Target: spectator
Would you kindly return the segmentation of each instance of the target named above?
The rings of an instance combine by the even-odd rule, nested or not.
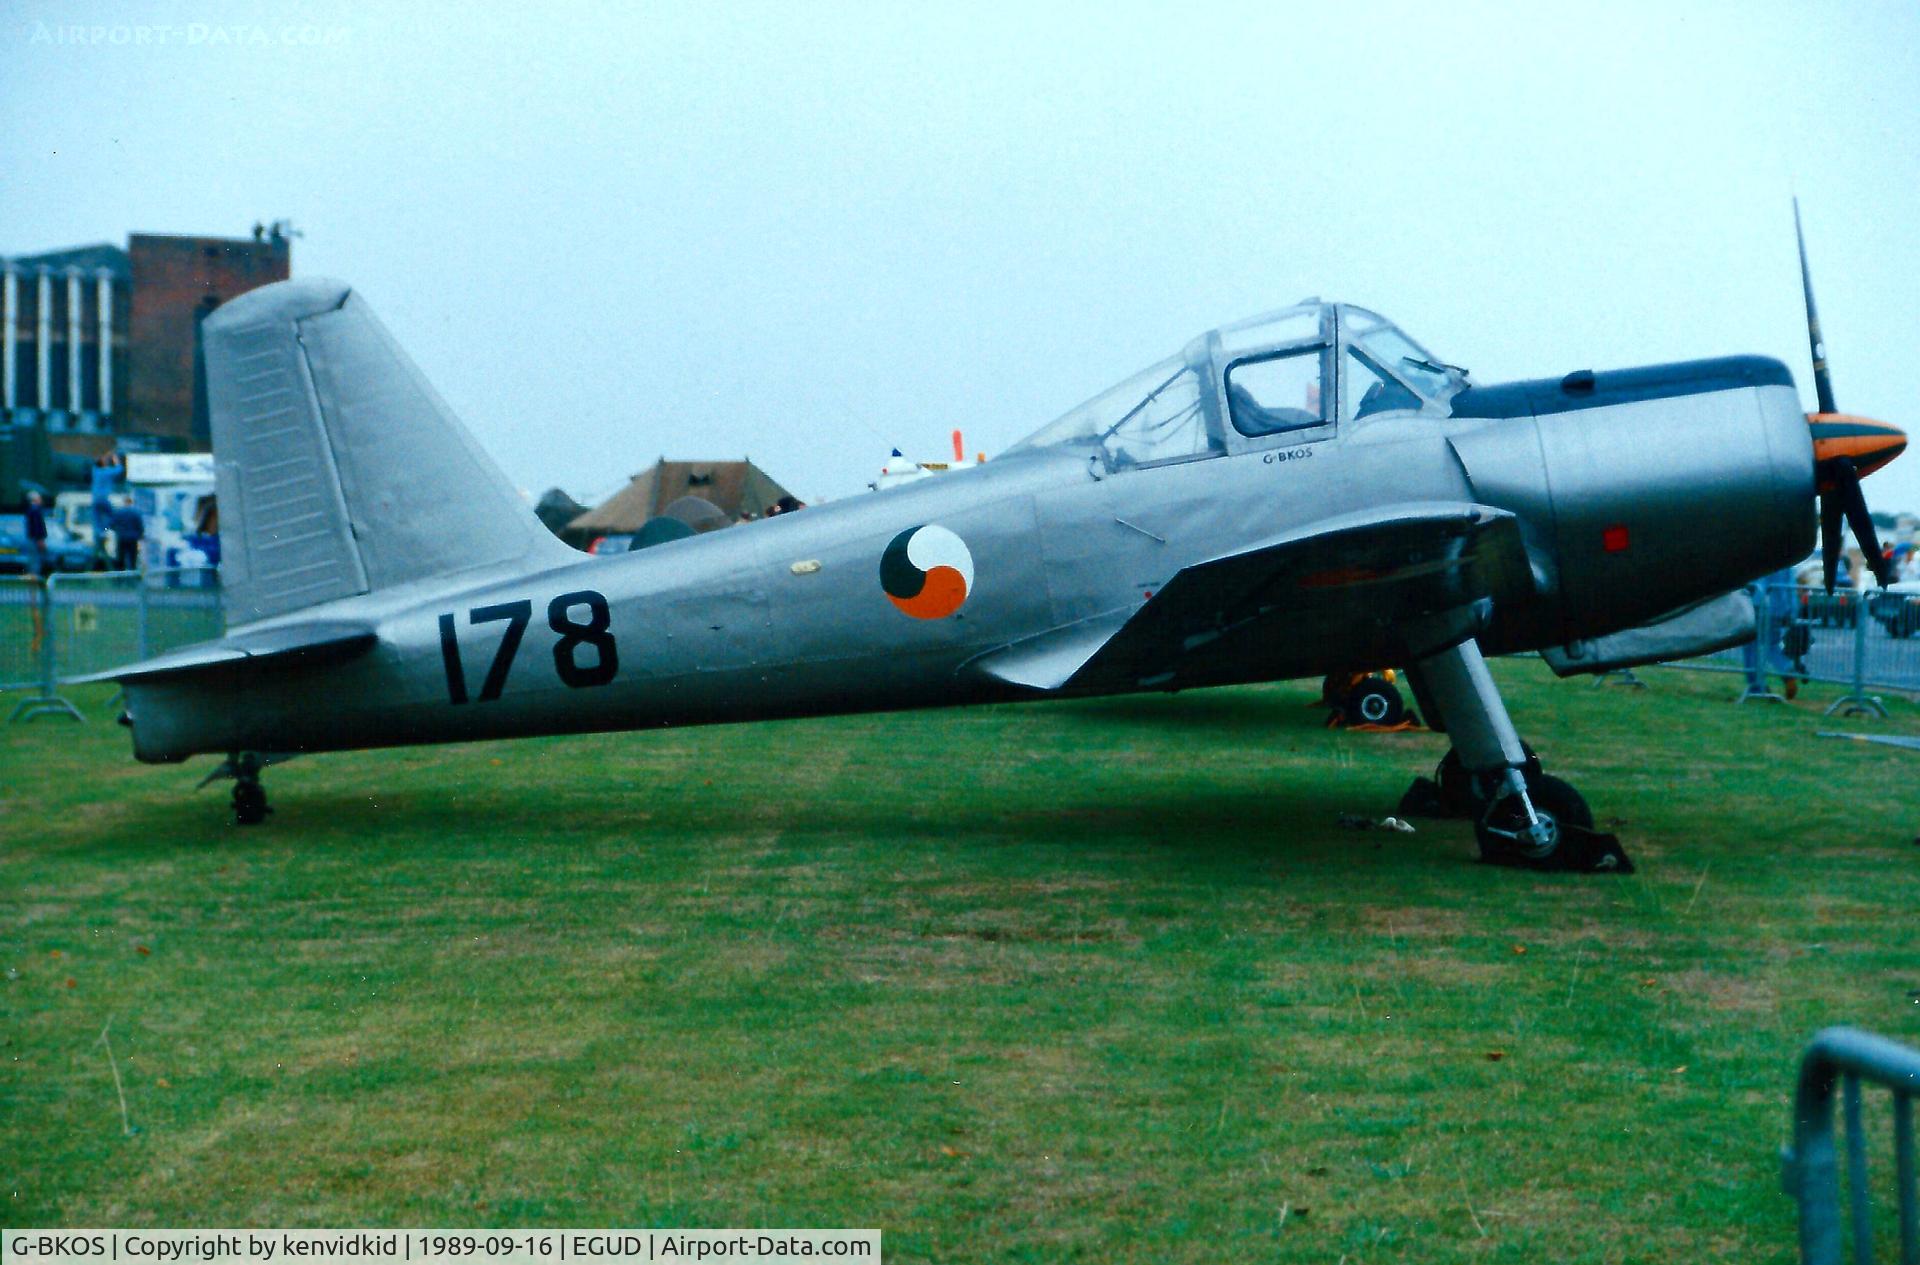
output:
[[[1784,648],[1787,633],[1794,625],[1798,593],[1790,567],[1767,576],[1748,588],[1756,609],[1757,637],[1742,648],[1748,695],[1767,695],[1767,678],[1769,671],[1782,676],[1785,696],[1791,701],[1798,693],[1799,677]]]
[[[96,557],[104,558],[107,546],[107,534],[111,527],[113,515],[112,497],[118,485],[124,481],[125,472],[123,460],[115,449],[98,456],[90,473],[91,508],[94,532],[94,549]]]
[[[27,574],[41,576],[46,575],[46,542],[48,534],[41,492],[29,491],[24,516]]]
[[[206,567],[217,568],[220,561],[220,544],[218,506],[216,496],[209,494],[198,499],[196,504],[194,530],[186,539],[189,546],[203,554]]]
[[[139,569],[140,549],[144,534],[144,520],[129,497],[120,507],[111,513],[110,526],[116,541],[115,570],[130,571]]]

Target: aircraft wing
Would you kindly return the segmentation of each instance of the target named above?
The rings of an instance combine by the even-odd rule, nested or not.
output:
[[[294,662],[342,661],[371,649],[378,636],[371,625],[350,621],[331,620],[285,625],[239,633],[225,639],[184,647],[135,664],[75,679],[71,683],[143,681],[215,669]]]
[[[1532,574],[1515,517],[1507,511],[1470,503],[1410,503],[1334,517],[1282,534],[1269,542],[1187,566],[1132,612],[1111,612],[984,655],[974,666],[1009,684],[1044,690],[1135,688],[1167,684],[1235,641],[1264,637],[1280,652],[1286,643],[1332,633],[1364,655],[1369,646],[1388,656],[1419,626],[1487,599],[1509,601],[1532,592]]]

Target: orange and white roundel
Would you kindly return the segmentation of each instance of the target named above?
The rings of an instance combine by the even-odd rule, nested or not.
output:
[[[956,533],[936,525],[924,525],[901,532],[885,547],[880,564],[880,581],[889,600],[904,613],[918,619],[938,619],[954,614],[966,600],[973,584],[974,572],[970,550]]]

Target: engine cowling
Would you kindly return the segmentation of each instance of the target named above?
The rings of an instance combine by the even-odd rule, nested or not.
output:
[[[1488,421],[1451,439],[1478,497],[1520,515],[1534,567],[1540,608],[1503,621],[1503,649],[1538,648],[1633,628],[1806,558],[1815,544],[1813,444],[1786,366],[1765,357],[1736,357],[1468,389],[1454,399],[1454,416]]]

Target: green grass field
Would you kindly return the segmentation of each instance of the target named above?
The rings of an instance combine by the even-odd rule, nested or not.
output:
[[[190,793],[207,766],[138,767],[101,691],[82,692],[91,723],[0,727],[0,1213],[5,1224],[879,1226],[892,1261],[1788,1261],[1794,1210],[1777,1185],[1795,1058],[1816,1028],[1841,1021],[1920,1040],[1920,756],[1885,747],[1815,741],[1822,695],[1786,708],[1734,707],[1732,677],[1652,671],[1650,693],[1554,682],[1532,661],[1497,665],[1520,727],[1627,842],[1638,876],[1551,876],[1480,866],[1466,824],[1425,822],[1414,836],[1339,829],[1342,812],[1383,813],[1444,748],[1437,736],[1327,733],[1306,686],[314,758],[268,771],[277,815],[256,830],[229,826],[223,789]],[[1850,728],[1920,733],[1920,708],[1902,701],[1893,719]],[[102,1028],[108,1023],[134,1134],[125,1137]]]

